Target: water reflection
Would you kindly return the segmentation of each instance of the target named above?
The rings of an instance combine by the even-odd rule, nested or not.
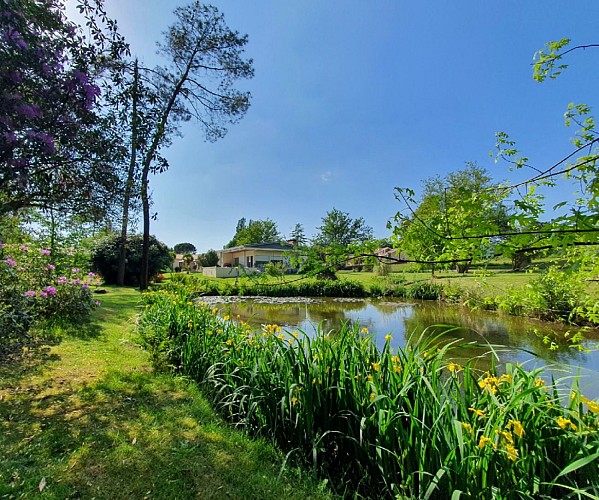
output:
[[[468,359],[477,358],[476,366],[482,370],[489,369],[494,355],[490,354],[491,346],[502,346],[494,349],[501,363],[511,362],[524,364],[526,368],[548,367],[547,375],[558,378],[578,372],[582,375],[581,385],[588,397],[599,398],[599,385],[592,382],[599,374],[599,331],[595,330],[584,332],[585,339],[579,344],[589,352],[572,347],[564,338],[573,336],[578,330],[564,326],[481,311],[473,313],[466,308],[425,301],[407,303],[390,300],[280,298],[265,298],[211,297],[207,299],[231,315],[256,326],[269,323],[275,323],[291,330],[299,329],[312,335],[319,325],[326,331],[334,331],[343,323],[350,322],[368,328],[380,348],[385,344],[385,335],[392,334],[392,347],[405,347],[407,343],[416,341],[427,327],[430,334],[443,334],[439,342],[460,344],[460,348],[451,352],[455,362],[463,363]],[[453,329],[434,327],[430,325],[451,325]]]

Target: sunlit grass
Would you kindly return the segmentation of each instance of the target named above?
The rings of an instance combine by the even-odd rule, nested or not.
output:
[[[318,498],[327,496],[309,478],[293,469],[283,468],[284,457],[265,441],[249,439],[245,434],[230,428],[219,419],[195,385],[183,379],[154,373],[145,352],[134,341],[135,318],[138,311],[139,293],[132,289],[107,288],[108,293],[101,296],[102,306],[95,312],[93,324],[79,332],[68,332],[60,343],[26,354],[24,358],[1,366],[0,372],[0,497],[13,498],[165,498]]]

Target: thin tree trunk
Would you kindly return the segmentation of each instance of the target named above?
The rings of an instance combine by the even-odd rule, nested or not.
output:
[[[149,167],[143,169],[141,195],[143,211],[143,231],[142,254],[141,268],[140,285],[140,290],[146,290],[149,285],[149,243],[150,221],[149,201],[148,192],[148,180]]]
[[[143,212],[143,231],[142,254],[140,284],[140,289],[143,290],[147,289],[149,285],[149,241],[150,221],[148,191],[148,177],[151,163],[154,157],[165,132],[167,123],[175,103],[188,77],[196,53],[194,52],[190,56],[185,70],[179,79],[169,98],[169,100],[163,112],[159,123],[153,136],[151,144],[144,157],[142,175],[142,188],[141,188]]]
[[[137,152],[137,108],[138,94],[137,90],[138,86],[138,62],[136,58],[134,65],[134,71],[132,95],[132,118],[131,141],[130,163],[127,178],[124,196],[121,232],[121,237],[119,247],[119,261],[117,275],[117,286],[124,286],[126,262],[126,253],[127,235],[129,220],[129,212],[131,196],[133,188],[133,180],[135,171]]]

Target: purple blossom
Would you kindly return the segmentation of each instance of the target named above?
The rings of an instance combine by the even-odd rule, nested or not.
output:
[[[55,141],[54,137],[48,134],[41,132],[33,131],[31,130],[26,132],[27,137],[33,138],[40,142],[41,142],[43,151],[48,154],[52,154],[56,151],[55,145]]]
[[[96,99],[101,93],[100,88],[94,85],[83,85],[83,89],[85,93],[85,108],[89,110],[92,108],[94,103],[95,103]]]
[[[56,288],[52,286],[47,286],[45,290],[49,296],[55,296],[57,292]]]
[[[72,271],[72,273],[79,273],[80,271],[80,269],[78,268],[73,268]]]
[[[28,164],[28,160],[24,158],[14,158],[16,159],[11,159],[7,162],[16,168],[21,169],[27,166]]]
[[[89,284],[87,283],[83,283],[82,286],[82,288],[87,289],[89,288]]]
[[[29,251],[29,247],[26,245],[21,245],[20,248],[22,251],[27,252]]]
[[[46,293],[48,292],[42,291],[39,292],[40,297],[45,298],[47,298],[48,294]]]
[[[15,262],[12,258],[8,257],[5,261],[6,264],[10,267],[15,267],[16,265],[16,260]]]
[[[24,295],[30,297],[35,297],[36,295],[36,291],[32,290],[29,290],[25,292]]]
[[[49,256],[51,253],[51,251],[46,249],[41,249],[40,252],[42,255]]]
[[[80,279],[76,278],[75,278],[71,280],[71,283],[74,284],[78,284],[80,283]]]
[[[83,85],[87,84],[88,82],[88,75],[80,71],[75,71],[74,70],[73,75],[78,82]]]
[[[18,84],[22,82],[22,77],[20,72],[18,71],[10,71],[6,73],[5,73],[7,80],[14,84]]]
[[[61,276],[56,280],[57,284],[66,284],[68,281],[66,277],[65,276]]]
[[[88,276],[91,278],[95,277],[95,273],[94,272],[90,272],[89,271]]]
[[[96,306],[100,306],[101,304],[101,302],[97,300],[96,299],[95,304]]]
[[[4,39],[7,41],[14,42],[19,48],[26,49],[27,45],[25,41],[21,38],[21,35],[19,31],[10,28],[4,32]]]
[[[15,143],[17,140],[17,138],[13,131],[9,131],[4,133],[4,138],[7,145],[11,145]]]
[[[52,264],[49,264],[45,266],[45,269],[48,270],[55,270],[56,266]]]
[[[32,119],[37,118],[42,116],[42,113],[38,105],[23,104],[18,107],[17,111],[23,115],[27,118]]]

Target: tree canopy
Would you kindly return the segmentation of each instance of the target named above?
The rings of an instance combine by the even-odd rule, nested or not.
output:
[[[192,243],[185,242],[174,245],[174,249],[175,253],[180,254],[190,253],[191,254],[195,254],[197,251],[196,247]]]
[[[508,228],[508,213],[503,201],[507,193],[497,189],[487,171],[473,163],[468,163],[465,168],[449,173],[445,177],[435,176],[424,181],[421,198],[416,201],[414,191],[408,189],[396,188],[396,197],[404,206],[394,217],[395,225],[390,225],[393,230],[396,247],[405,253],[412,259],[424,262],[451,261],[457,263],[459,271],[466,271],[470,261],[492,256],[496,240],[486,235],[498,234]]]
[[[360,243],[373,239],[373,232],[372,227],[368,226],[363,218],[352,219],[347,213],[334,208],[322,218],[322,225],[317,228],[319,231],[313,241],[320,246],[325,247],[335,246],[346,247],[351,244]]]
[[[82,213],[102,212],[114,197],[119,175],[111,159],[121,154],[118,137],[98,112],[97,106],[100,90],[97,80],[107,53],[117,55],[127,49],[116,31],[116,24],[105,17],[100,2],[82,1],[80,9],[86,17],[92,36],[89,40],[83,36],[81,28],[66,19],[63,2],[55,1],[14,0],[0,3],[0,29],[4,35],[0,49],[0,215],[27,207],[50,208],[64,207]],[[108,24],[113,44],[97,24],[97,17]]]
[[[264,220],[250,220],[246,226],[244,217],[238,222],[236,233],[230,242],[226,245],[226,248],[231,248],[236,246],[260,243],[266,243],[280,241],[282,238],[275,222],[268,218]]]

